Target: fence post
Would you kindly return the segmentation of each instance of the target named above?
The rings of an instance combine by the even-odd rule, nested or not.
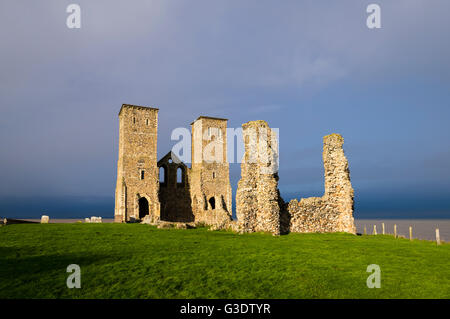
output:
[[[364,225],[364,235],[368,234],[367,233],[366,225]]]
[[[394,224],[394,238],[397,238],[397,226],[398,225]]]
[[[374,225],[373,231],[373,235],[377,235],[376,225]]]
[[[382,223],[382,234],[385,235],[385,225],[386,224]]]
[[[436,239],[437,245],[440,245],[441,244],[440,239],[439,228],[436,228]]]
[[[410,226],[409,229],[409,233],[410,241],[412,241],[412,226]]]

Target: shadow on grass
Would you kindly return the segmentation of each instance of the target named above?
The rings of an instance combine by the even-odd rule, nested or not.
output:
[[[100,267],[113,261],[118,262],[117,256],[102,254],[71,253],[61,254],[56,253],[52,254],[47,250],[43,251],[35,251],[33,256],[28,253],[29,249],[23,249],[23,246],[20,251],[7,247],[0,247],[0,279],[0,298],[47,298],[76,297],[82,292],[76,289],[68,289],[66,283],[67,278],[72,274],[67,271],[67,267],[72,264],[76,264],[80,266],[82,275],[84,270],[89,269],[91,266]],[[119,259],[127,260],[130,257],[125,255]],[[10,291],[14,291],[13,295]]]

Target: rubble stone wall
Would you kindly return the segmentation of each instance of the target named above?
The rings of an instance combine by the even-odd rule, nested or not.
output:
[[[201,116],[191,124],[192,132],[192,167],[187,167],[171,151],[157,163],[158,109],[147,107],[124,104],[119,113],[119,152],[115,204],[115,222],[131,222],[145,219],[146,223],[172,222],[203,223],[209,225],[214,229],[230,228],[240,232],[269,232],[275,235],[291,232],[343,232],[356,233],[353,215],[354,193],[350,180],[348,163],[343,150],[344,139],[338,134],[333,134],[323,137],[323,157],[325,184],[324,196],[291,200],[287,205],[283,200],[278,189],[278,138],[275,129],[271,129],[266,121],[250,121],[242,125],[245,152],[241,165],[241,175],[236,194],[236,209],[237,221],[232,220],[232,193],[229,175],[229,164],[227,158],[227,119]],[[177,181],[177,170],[182,170],[182,181]],[[164,168],[162,182],[160,183],[160,168]]]
[[[343,150],[344,139],[338,134],[332,134],[324,137],[323,156],[325,183],[325,191],[324,196],[320,197],[303,198],[299,201],[295,199],[290,201],[287,210],[287,214],[288,218],[284,219],[284,223],[290,224],[282,227],[288,227],[291,232],[343,232],[356,233],[353,216],[354,196],[354,191],[351,184],[348,163]]]
[[[266,121],[252,121],[242,125],[245,151],[244,157],[241,166],[241,178],[238,184],[236,199],[236,212],[239,230],[243,232],[252,232],[256,231],[269,232],[275,235],[280,235],[280,200],[278,186],[278,143],[276,135],[270,128]]]
[[[160,219],[164,221],[177,222],[194,222],[194,217],[191,202],[189,177],[189,168],[177,158],[175,154],[174,155],[171,151],[158,162],[158,166],[160,174],[159,200],[160,202]]]

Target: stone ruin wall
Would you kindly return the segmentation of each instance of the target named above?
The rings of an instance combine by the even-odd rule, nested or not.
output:
[[[160,176],[159,196],[160,208],[160,219],[165,221],[176,222],[194,222],[194,217],[191,202],[189,177],[188,179],[189,169],[184,163],[180,161],[176,155],[170,152],[158,161],[158,165]],[[178,173],[180,173],[182,179],[178,180]]]
[[[231,208],[231,184],[222,181],[220,189],[214,190],[213,184],[209,180],[212,173],[211,168],[204,171],[200,170],[200,171],[189,170],[189,182],[192,186],[191,191],[191,196],[192,210],[194,215],[195,223],[200,224],[204,224],[212,226],[212,229],[219,229],[228,228],[232,220],[232,213],[227,209]],[[214,197],[214,205],[213,207],[210,201]]]
[[[128,105],[123,105],[119,114],[120,124],[118,169],[116,190],[115,221],[120,222],[139,220],[139,200],[145,198],[149,206],[149,214],[145,219],[147,223],[158,223],[160,218],[175,222],[186,221],[211,225],[213,229],[231,228],[240,232],[269,232],[275,235],[291,232],[343,232],[356,233],[353,216],[353,189],[350,182],[348,163],[343,150],[343,138],[336,133],[324,137],[323,159],[325,172],[325,194],[321,197],[304,198],[299,201],[295,199],[285,204],[278,189],[278,141],[275,133],[265,121],[252,121],[242,125],[245,150],[236,197],[236,212],[238,220],[233,222],[231,215],[232,206],[226,143],[226,120],[207,117],[201,117],[192,123],[192,169],[181,163],[169,163],[170,153],[156,165],[156,148],[158,120],[158,109]],[[215,139],[222,144],[223,152],[221,160],[213,162],[204,161],[205,146]],[[167,185],[159,185],[159,166],[167,166]],[[208,128],[220,128],[220,137],[213,133],[211,139],[202,139]],[[176,168],[183,166],[183,184],[176,183]],[[139,179],[141,169],[145,171],[145,179]],[[165,206],[160,208],[160,203]]]
[[[241,166],[241,178],[239,182],[236,197],[237,230],[241,232],[269,232],[275,235],[280,235],[280,213],[282,202],[278,188],[278,144],[275,132],[271,130],[265,121],[252,121],[242,125],[245,149],[245,153]]]
[[[292,232],[346,232],[356,234],[353,215],[354,193],[350,180],[350,176],[348,162],[344,154],[343,147],[344,140],[340,134],[332,134],[324,137],[323,156],[325,183],[325,194],[321,197],[302,198],[299,203],[295,198],[289,202],[284,220],[284,228],[288,228]]]
[[[227,120],[223,119],[201,116],[191,124],[192,136],[192,146],[191,150],[192,166],[189,172],[189,181],[191,193],[192,208],[195,218],[196,223],[202,223],[211,225],[215,228],[226,228],[232,222],[232,193],[229,176],[229,164],[227,158]]]
[[[332,134],[324,137],[323,157],[325,176],[325,194],[321,197],[302,198],[299,203],[295,198],[285,205],[278,189],[277,140],[272,138],[274,134],[265,121],[254,121],[243,124],[243,130],[245,153],[241,168],[241,175],[236,196],[236,206],[237,221],[234,229],[243,232],[269,232],[276,235],[292,232],[341,232],[356,233],[353,216],[353,200],[354,192],[351,184],[348,163],[343,150],[343,137],[337,134]],[[261,138],[265,134],[268,138]],[[272,167],[271,171],[266,169]]]

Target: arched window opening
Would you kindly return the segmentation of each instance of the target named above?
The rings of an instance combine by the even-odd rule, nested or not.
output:
[[[216,209],[215,208],[215,199],[216,198],[212,197],[209,199],[209,203],[212,210]]]
[[[181,167],[178,167],[177,170],[177,184],[183,184],[184,181],[183,170]]]
[[[167,180],[167,175],[166,168],[163,166],[161,166],[159,170],[159,180],[160,184],[165,185]]]

